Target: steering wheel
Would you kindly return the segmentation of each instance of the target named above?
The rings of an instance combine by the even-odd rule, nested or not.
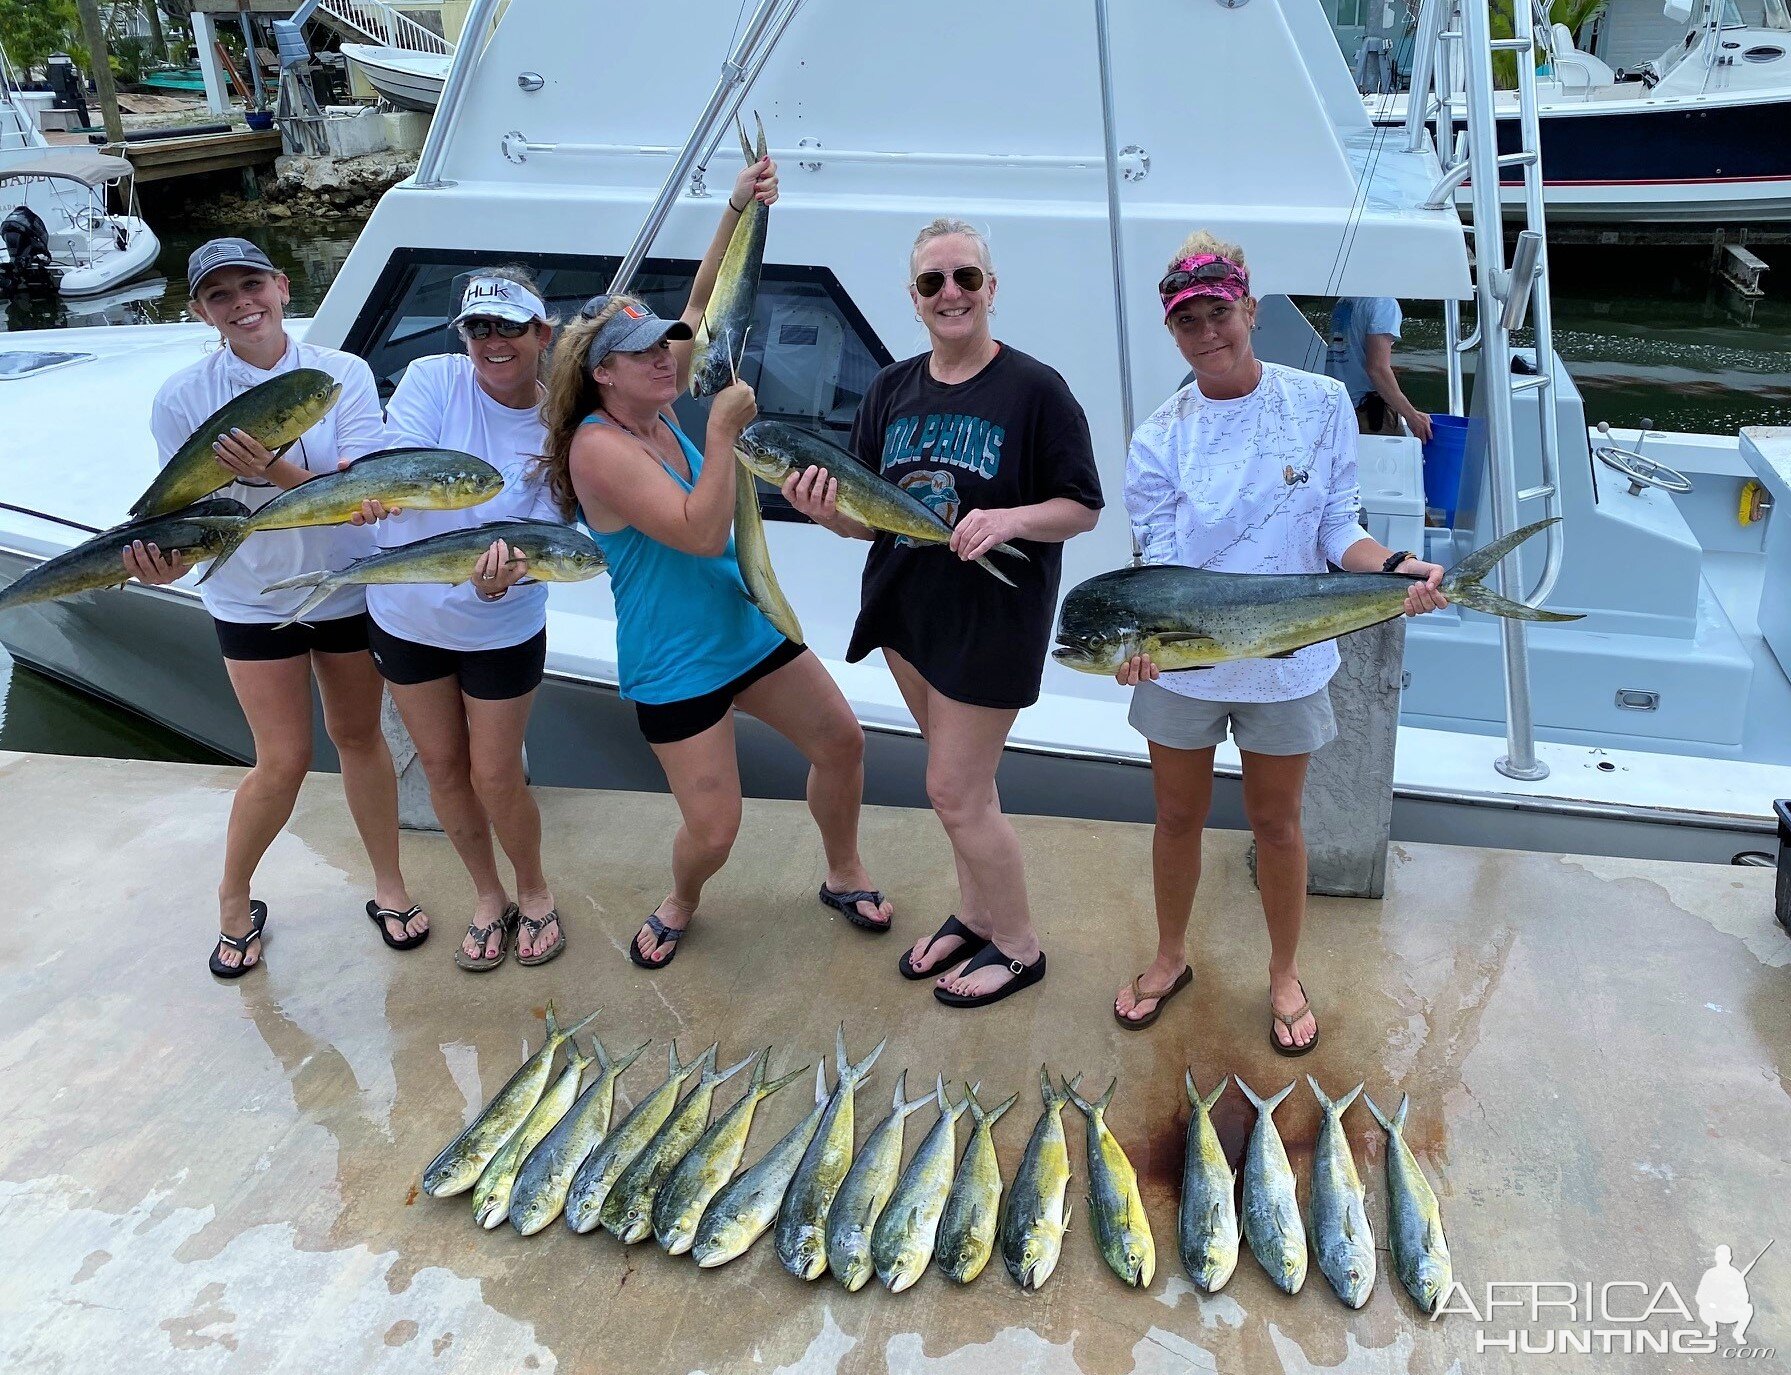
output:
[[[1630,481],[1629,494],[1638,495],[1648,486],[1675,494],[1688,494],[1694,489],[1691,481],[1678,470],[1648,458],[1638,452],[1606,443],[1594,448],[1594,457]],[[1608,440],[1610,435],[1609,422],[1600,422],[1597,428],[1601,436]]]

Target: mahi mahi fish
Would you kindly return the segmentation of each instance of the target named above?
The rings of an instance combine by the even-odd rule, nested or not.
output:
[[[212,446],[220,437],[240,428],[276,455],[282,453],[335,406],[343,387],[325,371],[299,367],[271,378],[238,395],[206,419],[182,445],[129,510],[135,519],[172,512],[238,481],[238,475],[219,461]]]
[[[668,1078],[643,1098],[580,1165],[568,1190],[564,1215],[568,1226],[578,1233],[589,1233],[599,1226],[602,1210],[618,1180],[631,1163],[643,1152],[672,1112],[682,1085],[691,1075],[711,1065],[714,1046],[702,1056],[680,1066],[675,1040],[668,1049]]]
[[[130,578],[122,562],[123,552],[137,541],[154,545],[166,556],[178,551],[194,562],[210,557],[230,543],[248,516],[247,507],[229,498],[211,498],[170,514],[128,523],[101,533],[27,571],[0,592],[0,610],[59,598],[82,592],[121,586]]]
[[[736,457],[756,476],[779,488],[787,477],[815,465],[833,477],[837,483],[837,508],[842,514],[871,529],[903,536],[918,543],[944,545],[950,540],[953,529],[913,495],[859,462],[849,451],[812,432],[775,420],[757,420],[747,427],[736,442]],[[1014,585],[986,556],[975,561],[1000,581]],[[1026,561],[1027,554],[1006,543],[994,546],[992,551]]]
[[[707,1205],[699,1221],[690,1251],[700,1268],[713,1268],[741,1256],[775,1221],[788,1186],[817,1131],[829,1097],[827,1092],[824,1060],[816,1066],[815,1104],[809,1113],[754,1164],[722,1188]]]
[[[1025,1292],[1035,1292],[1052,1274],[1061,1255],[1062,1242],[1073,1209],[1065,1200],[1070,1178],[1068,1151],[1060,1115],[1068,1097],[1054,1089],[1047,1067],[1040,1066],[1042,1108],[1008,1195],[1000,1232],[1001,1251],[1007,1271]],[[1080,1074],[1065,1086],[1072,1091],[1080,1082]]]
[[[1395,1271],[1405,1288],[1426,1314],[1434,1314],[1452,1279],[1452,1268],[1436,1197],[1402,1134],[1410,1102],[1404,1095],[1395,1115],[1390,1121],[1366,1095],[1363,1101],[1387,1134],[1388,1238]]]
[[[341,570],[317,570],[276,582],[263,589],[267,593],[303,587],[312,591],[284,625],[298,621],[342,586],[357,584],[460,583],[472,578],[477,562],[495,540],[504,540],[515,554],[527,556],[529,579],[546,582],[577,582],[597,576],[608,566],[593,539],[572,527],[552,521],[518,520],[495,522],[449,531],[355,560]]]
[[[375,500],[392,510],[456,510],[478,505],[494,497],[503,488],[503,476],[487,462],[465,452],[427,448],[401,448],[366,454],[341,470],[325,473],[278,495],[256,510],[243,527],[237,542],[219,553],[200,582],[209,579],[228,561],[242,541],[255,532],[347,523],[368,500]]]
[[[1303,1284],[1308,1264],[1307,1240],[1298,1205],[1295,1178],[1271,1115],[1294,1087],[1292,1081],[1269,1100],[1261,1099],[1240,1077],[1235,1082],[1259,1112],[1247,1144],[1242,1177],[1242,1231],[1251,1249],[1273,1282],[1287,1294],[1296,1294]]]
[[[734,528],[734,541],[736,562],[749,597],[778,631],[795,644],[804,644],[802,626],[776,578],[760,508],[756,483],[753,474],[742,464],[736,468],[736,494]]]
[[[433,1197],[453,1196],[473,1187],[492,1158],[527,1117],[546,1089],[555,1055],[562,1044],[596,1018],[596,1011],[568,1029],[559,1028],[551,1000],[546,1007],[546,1037],[540,1049],[523,1063],[466,1128],[425,1169],[422,1180],[423,1191]]]
[[[772,1049],[768,1047],[760,1054],[746,1092],[706,1130],[659,1188],[653,1204],[653,1224],[656,1238],[669,1255],[688,1253],[694,1243],[697,1226],[708,1204],[732,1177],[743,1155],[758,1104],[808,1071],[807,1065],[770,1082],[764,1080]]]
[[[508,1217],[516,1178],[522,1164],[565,1114],[576,1099],[585,1070],[595,1061],[582,1053],[575,1038],[568,1040],[568,1060],[558,1079],[545,1092],[517,1130],[486,1166],[475,1186],[472,1197],[475,1218],[486,1230],[496,1228]]]
[[[1159,670],[1199,669],[1238,659],[1284,657],[1301,648],[1398,617],[1415,576],[1390,573],[1246,574],[1163,564],[1125,568],[1098,575],[1076,586],[1064,601],[1053,657],[1066,667],[1094,674],[1113,674],[1134,655],[1147,654]],[[1537,609],[1503,598],[1482,583],[1501,558],[1554,521],[1546,520],[1527,525],[1466,556],[1445,574],[1440,589],[1453,601],[1477,611],[1519,620],[1553,622],[1578,620],[1581,616]]]
[[[1185,1071],[1184,1083],[1191,1110],[1186,1135],[1181,1201],[1178,1218],[1178,1239],[1182,1263],[1194,1285],[1205,1293],[1218,1293],[1234,1272],[1239,1250],[1239,1228],[1234,1196],[1235,1178],[1212,1123],[1210,1112],[1230,1081],[1224,1077],[1204,1099],[1199,1095],[1190,1071]]]
[[[548,1226],[561,1213],[572,1180],[579,1166],[609,1132],[616,1083],[651,1042],[645,1042],[620,1060],[612,1061],[595,1035],[591,1041],[600,1073],[524,1162],[512,1192],[510,1220],[521,1236],[533,1235]]]
[[[1070,1084],[1065,1084],[1065,1093],[1086,1118],[1089,1197],[1099,1249],[1113,1272],[1127,1285],[1148,1288],[1154,1276],[1155,1256],[1154,1241],[1132,1164],[1105,1121],[1105,1113],[1113,1099],[1117,1086],[1116,1077],[1102,1097],[1092,1104],[1081,1098]]]
[[[902,1292],[917,1282],[932,1260],[939,1224],[951,1187],[956,1155],[955,1123],[968,1107],[969,1098],[954,1106],[946,1098],[943,1080],[938,1078],[935,1095],[939,1116],[900,1178],[891,1199],[879,1217],[872,1234],[872,1258],[879,1278],[893,1292]]]
[[[999,1221],[1002,1186],[1000,1170],[991,1135],[994,1124],[1018,1100],[1016,1093],[990,1111],[984,1112],[973,1091],[968,1095],[974,1126],[940,1220],[935,1249],[941,1268],[950,1279],[969,1284],[983,1271],[993,1251]]]
[[[1348,1308],[1361,1308],[1371,1294],[1376,1274],[1375,1246],[1364,1206],[1364,1192],[1341,1120],[1344,1112],[1362,1091],[1360,1084],[1335,1103],[1325,1095],[1313,1075],[1306,1078],[1321,1107],[1322,1119],[1314,1149],[1310,1199],[1312,1247],[1319,1269]]]
[[[744,355],[747,337],[755,313],[767,237],[769,208],[753,194],[733,230],[695,341],[690,386],[693,396],[702,397],[720,392],[734,381],[738,364]],[[756,115],[758,139],[756,148],[749,142],[743,125],[738,126],[742,155],[751,166],[767,156],[767,142],[762,120]]]
[[[905,1119],[935,1098],[931,1093],[905,1101],[905,1070],[895,1085],[891,1111],[871,1132],[857,1154],[827,1214],[826,1237],[828,1268],[850,1293],[862,1288],[874,1272],[871,1256],[871,1238],[877,1221],[895,1187],[900,1172]]]
[[[633,1244],[651,1234],[653,1207],[656,1195],[671,1171],[680,1163],[707,1126],[716,1087],[753,1062],[752,1056],[723,1071],[713,1070],[716,1046],[710,1048],[696,1087],[683,1098],[645,1148],[619,1177],[599,1213],[602,1226],[624,1243]]]
[[[887,1044],[887,1038],[878,1044],[863,1061],[853,1065],[848,1058],[843,1023],[836,1032],[836,1084],[814,1139],[808,1147],[782,1202],[774,1239],[778,1258],[788,1272],[803,1280],[816,1280],[827,1268],[826,1229],[828,1214],[852,1162],[856,1134],[854,1111],[855,1089],[864,1081]]]

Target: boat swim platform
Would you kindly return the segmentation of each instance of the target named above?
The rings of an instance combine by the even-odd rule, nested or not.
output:
[[[937,822],[924,811],[867,810],[865,854],[899,908],[894,936],[867,936],[817,904],[821,851],[800,804],[749,800],[739,844],[672,968],[649,975],[625,961],[624,946],[663,891],[675,810],[668,796],[542,789],[545,853],[570,940],[557,962],[472,976],[450,962],[471,892],[445,837],[407,832],[402,843],[412,893],[434,915],[435,935],[415,954],[389,952],[365,919],[365,864],[334,776],[313,775],[256,880],[271,909],[265,968],[228,984],[205,971],[220,841],[238,768],[0,754],[10,946],[0,977],[0,1038],[10,1105],[0,1153],[5,1249],[0,1368],[44,1372],[891,1372],[895,1375],[1362,1371],[1393,1375],[1544,1369],[1504,1345],[1517,1328],[1534,1347],[1562,1328],[1665,1334],[1687,1325],[1658,1298],[1668,1283],[1688,1306],[1719,1244],[1741,1265],[1778,1238],[1748,1281],[1755,1309],[1745,1345],[1780,1354],[1727,1367],[1774,1369],[1791,1343],[1790,937],[1773,921],[1771,870],[1396,844],[1384,900],[1313,899],[1301,967],[1323,1030],[1312,1055],[1284,1061],[1267,1046],[1265,933],[1238,832],[1210,833],[1192,947],[1195,982],[1145,1035],[1116,1027],[1110,999],[1153,948],[1147,826],[1016,817],[1050,972],[1043,986],[979,1013],[947,1011],[893,969],[900,948],[953,910],[952,864]],[[1037,1115],[1040,1062],[1098,1092],[1119,1075],[1111,1125],[1137,1167],[1157,1245],[1155,1283],[1130,1292],[1103,1265],[1091,1234],[1081,1116],[1068,1107],[1073,1217],[1060,1268],[1038,1295],[1021,1294],[997,1259],[967,1288],[932,1270],[906,1295],[786,1276],[767,1238],[720,1270],[556,1226],[533,1238],[477,1228],[468,1199],[419,1196],[420,1170],[539,1041],[548,998],[568,1021],[601,1006],[596,1028],[612,1053],[654,1042],[624,1079],[617,1112],[662,1080],[669,1038],[689,1057],[719,1038],[724,1063],[771,1043],[777,1073],[828,1055],[841,1020],[855,1057],[892,1038],[856,1105],[861,1141],[907,1068],[909,1089],[980,1078],[985,1105],[1021,1095],[995,1136],[1008,1182]],[[1279,1294],[1246,1250],[1228,1287],[1207,1299],[1186,1283],[1174,1240],[1188,1064],[1202,1087],[1235,1073],[1265,1094],[1310,1071],[1335,1096],[1359,1081],[1389,1111],[1410,1092],[1409,1139],[1439,1195],[1456,1276],[1483,1312],[1486,1286],[1577,1285],[1581,1312],[1612,1284],[1604,1313],[1424,1317],[1396,1283],[1386,1251],[1383,1136],[1360,1104],[1345,1117],[1380,1246],[1379,1278],[1363,1310],[1345,1310],[1314,1267],[1298,1297]],[[1306,1201],[1317,1108],[1303,1081],[1276,1114]],[[1545,1367],[1595,1372],[1708,1370],[1715,1354],[1604,1354]],[[810,1106],[801,1080],[761,1107],[747,1158],[754,1159]],[[1234,1162],[1254,1114],[1232,1086],[1214,1114]],[[907,1124],[910,1154],[934,1118],[925,1108]]]

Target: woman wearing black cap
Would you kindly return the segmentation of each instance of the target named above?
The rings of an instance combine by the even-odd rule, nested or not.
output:
[[[340,757],[344,792],[374,873],[374,896],[366,908],[388,946],[405,950],[423,943],[429,918],[410,900],[399,865],[396,781],[379,723],[381,683],[368,653],[368,623],[360,588],[338,590],[307,622],[283,625],[305,593],[263,594],[267,584],[305,571],[342,565],[374,549],[370,530],[341,526],[256,533],[199,593],[212,616],[230,679],[254,739],[255,761],[233,795],[219,894],[221,932],[208,964],[219,978],[237,978],[259,963],[268,907],[249,893],[253,871],[289,817],[312,758],[312,680],[320,692],[328,733]],[[282,326],[290,282],[255,244],[228,237],[207,242],[191,255],[188,268],[190,309],[218,332],[222,347],[170,377],[155,396],[150,423],[164,465],[215,410],[251,387],[297,367],[322,369],[343,384],[338,404],[281,456],[273,455],[240,429],[217,437],[213,451],[238,479],[222,493],[256,509],[277,494],[382,446],[380,406],[368,364],[351,354],[291,340]],[[188,571],[183,558],[140,543],[124,554],[126,570],[147,584],[168,584]],[[387,513],[369,501],[353,524],[377,520]]]
[[[605,552],[617,611],[618,676],[680,808],[682,824],[673,843],[673,889],[647,917],[627,953],[643,969],[669,965],[695,914],[704,885],[724,864],[738,831],[742,806],[732,716],[736,708],[758,718],[795,744],[811,764],[807,797],[827,855],[819,899],[861,929],[885,932],[893,909],[872,883],[858,852],[863,733],[837,686],[811,651],[784,638],[748,598],[735,562],[731,534],[736,486],[735,440],[757,412],[751,387],[737,382],[715,395],[701,449],[678,429],[670,407],[690,380],[694,326],[701,320],[735,224],[752,196],[770,205],[777,196],[776,166],[766,158],[742,170],[696,278],[682,320],[661,320],[638,298],[613,295],[592,300],[562,335],[551,378],[544,468],[563,514],[580,516]]]

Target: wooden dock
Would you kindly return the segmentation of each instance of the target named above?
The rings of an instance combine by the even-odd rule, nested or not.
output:
[[[127,157],[133,165],[137,182],[142,184],[201,174],[269,165],[283,151],[279,130],[245,130],[106,145],[105,152]]]

